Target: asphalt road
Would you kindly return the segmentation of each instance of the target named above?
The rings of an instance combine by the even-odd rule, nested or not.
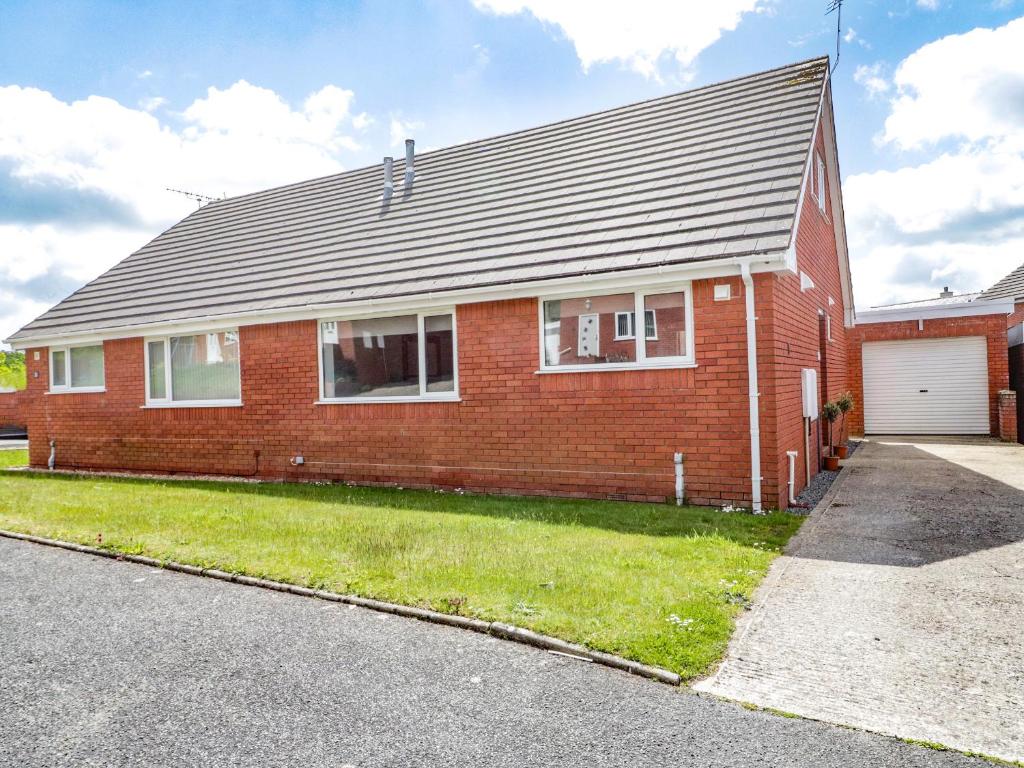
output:
[[[872,734],[758,712],[549,653],[467,632],[333,604],[0,539],[0,765],[37,766],[522,766],[799,766],[857,768],[988,765],[958,754],[936,752]]]

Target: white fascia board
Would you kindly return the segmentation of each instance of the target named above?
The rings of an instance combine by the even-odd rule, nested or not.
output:
[[[454,291],[432,292],[414,295],[328,304],[308,305],[250,312],[202,316],[167,322],[137,324],[5,341],[16,350],[76,343],[92,343],[132,337],[178,335],[229,330],[245,326],[319,319],[340,319],[378,314],[394,314],[398,311],[416,312],[440,307],[447,308],[461,304],[537,297],[578,288],[592,294],[601,291],[630,290],[670,283],[735,276],[739,263],[748,262],[752,273],[783,271],[787,269],[785,250],[768,253],[591,275],[575,276]]]
[[[856,324],[860,325],[865,324],[921,320],[988,315],[992,314],[1003,315],[1013,313],[1015,304],[1009,300],[981,300],[959,304],[935,305],[917,308],[904,308],[884,310],[873,310],[858,312],[856,316]]]
[[[839,265],[841,288],[845,312],[844,323],[846,327],[852,327],[856,321],[856,314],[848,247],[842,194],[841,177],[830,82],[830,76],[826,81],[826,97],[824,101],[825,106],[821,118],[824,128],[824,137],[825,149],[828,156],[827,167],[832,215]]]
[[[796,246],[802,213],[809,184],[810,174],[814,171],[813,164],[818,133],[820,129],[823,111],[828,85],[828,77],[824,78],[814,121],[814,128],[804,165],[804,169],[801,179],[801,185],[794,217],[789,247],[786,252],[786,260],[787,268],[794,274],[798,273]]]

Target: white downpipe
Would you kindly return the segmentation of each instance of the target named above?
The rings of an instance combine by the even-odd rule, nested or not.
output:
[[[749,407],[751,467],[752,512],[758,513],[762,512],[761,491],[761,478],[758,377],[757,366],[756,323],[754,289],[749,262],[742,262],[739,267],[744,287],[746,315]]]
[[[790,505],[794,505],[796,503],[795,492],[795,473],[796,459],[798,455],[798,451],[787,451],[787,455],[789,460],[788,495],[788,500]]]
[[[55,469],[56,455],[56,442],[53,438],[50,441],[50,454],[48,460],[48,469],[51,470]]]
[[[684,502],[684,481],[683,454],[679,452],[674,454],[675,478],[675,484],[676,500],[677,506],[682,506]]]

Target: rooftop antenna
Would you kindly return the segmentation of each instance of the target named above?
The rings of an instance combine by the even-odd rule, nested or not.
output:
[[[838,66],[840,57],[841,29],[841,15],[843,0],[829,0],[826,10],[826,16],[834,12],[837,14],[836,52],[835,60],[829,74],[831,76]]]
[[[165,188],[167,191],[182,195],[197,202],[198,207],[202,207],[203,204],[209,203],[224,198],[219,198],[206,195],[185,190],[170,188]]]

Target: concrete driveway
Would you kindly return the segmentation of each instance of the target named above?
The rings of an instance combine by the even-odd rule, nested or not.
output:
[[[940,753],[880,736],[756,711],[531,648],[467,632],[355,608],[168,572],[0,538],[0,766],[332,766],[632,766],[865,768],[984,767],[986,763],[954,753]]]
[[[774,566],[737,631],[726,661],[715,675],[697,686],[702,690],[815,718],[1015,760],[1024,760],[1024,446],[986,439],[876,438],[860,445],[829,502],[826,498]]]

